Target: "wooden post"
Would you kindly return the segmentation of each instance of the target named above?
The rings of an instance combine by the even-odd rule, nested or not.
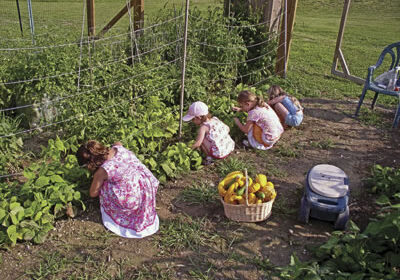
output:
[[[124,15],[128,12],[128,6],[130,6],[131,8],[132,4],[137,0],[130,0],[129,5],[124,5],[124,7],[119,11],[117,15],[115,15],[113,19],[108,23],[106,25],[99,33],[97,36],[98,38],[101,37],[118,22],[122,17]]]
[[[351,2],[351,0],[344,0],[344,5],[342,13],[341,21],[337,38],[334,56],[331,70],[331,74],[333,74],[350,80],[362,86],[365,82],[365,80],[359,77],[351,75],[343,54],[341,49],[341,45],[343,38],[347,17]],[[338,58],[343,71],[343,72],[337,71],[337,66]]]
[[[294,25],[297,6],[297,0],[286,0],[287,8],[285,8],[286,13],[283,14],[284,18],[282,25],[277,55],[277,60],[275,69],[275,73],[279,75],[284,78],[286,78],[287,64],[289,59],[291,39],[292,39],[292,33]]]
[[[90,37],[94,37],[95,35],[96,30],[95,29],[95,0],[87,0],[87,9],[88,35]]]
[[[280,14],[282,13],[282,0],[269,0],[267,10],[263,17],[263,21],[267,21],[268,23],[268,28],[269,32],[271,32],[278,33],[281,20]]]
[[[135,0],[134,3],[134,28],[135,32],[137,30],[143,29],[144,21],[144,0]],[[139,36],[141,35],[141,32],[140,32],[136,34]]]
[[[184,32],[184,36],[183,57],[182,67],[181,86],[180,107],[180,112],[179,133],[179,137],[183,136],[182,135],[183,107],[184,100],[185,80],[186,61],[187,45],[187,40],[189,13],[189,0],[186,0],[185,21]]]

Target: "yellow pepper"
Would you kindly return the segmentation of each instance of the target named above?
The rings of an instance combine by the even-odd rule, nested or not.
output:
[[[234,193],[235,189],[237,188],[238,184],[239,183],[235,182],[231,184],[224,197],[224,201],[225,203],[229,203],[230,198]]]
[[[240,200],[244,199],[243,198],[242,196],[238,196],[234,194],[232,195],[231,195],[229,199],[229,203],[234,204],[240,203]]]
[[[236,177],[240,178],[244,176],[243,175],[241,171],[230,172],[218,185],[218,189],[219,193],[223,198],[226,194],[226,190],[225,186],[229,185],[232,181],[232,180],[237,179]]]
[[[248,200],[249,204],[255,204],[257,200],[257,198],[255,194],[254,193],[250,193],[249,196]]]
[[[260,184],[261,188],[262,187],[267,185],[267,179],[266,175],[262,174],[258,174],[256,177],[256,182]]]
[[[250,185],[248,191],[249,189],[249,193],[254,193],[258,191],[261,187],[259,183],[252,183],[254,184]]]

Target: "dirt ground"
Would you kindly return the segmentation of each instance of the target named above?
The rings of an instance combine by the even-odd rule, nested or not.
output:
[[[303,261],[311,258],[310,248],[327,240],[333,231],[333,223],[311,219],[309,224],[301,224],[296,220],[307,171],[315,165],[323,163],[336,165],[345,171],[350,179],[350,217],[362,230],[367,224],[369,219],[377,210],[373,202],[374,197],[367,192],[362,180],[369,175],[371,166],[376,163],[394,167],[400,167],[400,129],[394,130],[365,125],[350,116],[356,108],[355,101],[338,101],[319,99],[303,99],[302,103],[306,109],[304,122],[300,128],[287,130],[277,145],[270,151],[263,152],[245,149],[241,145],[233,156],[255,167],[258,172],[266,173],[269,179],[275,184],[278,195],[272,209],[272,214],[266,221],[255,223],[238,223],[230,221],[225,217],[223,207],[218,200],[205,204],[192,205],[179,199],[182,190],[197,183],[204,183],[215,187],[220,179],[216,170],[215,164],[172,181],[160,187],[157,197],[157,208],[162,226],[179,219],[193,225],[202,225],[196,233],[201,241],[185,244],[187,232],[182,230],[182,237],[178,234],[175,241],[167,239],[165,233],[176,229],[164,227],[163,232],[141,240],[119,238],[109,232],[102,226],[98,202],[94,200],[88,203],[88,209],[73,219],[59,220],[45,243],[40,245],[21,243],[10,249],[1,251],[0,279],[270,279],[268,272],[272,267],[287,265],[290,261],[290,257],[293,253]],[[377,108],[386,126],[390,126],[394,116],[394,111]]]

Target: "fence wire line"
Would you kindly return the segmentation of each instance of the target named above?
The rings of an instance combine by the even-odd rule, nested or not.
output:
[[[199,59],[193,58],[194,61],[197,61],[209,64],[218,65],[230,65],[241,64],[253,61],[261,58],[267,55],[276,50],[275,49],[268,52],[257,57],[240,62],[232,62],[228,63],[220,62],[215,62],[207,61]],[[285,44],[280,44],[282,45],[278,45],[277,49],[278,48],[284,45]],[[188,57],[191,59],[192,59],[192,57]]]
[[[89,93],[93,91],[100,90],[105,87],[98,89],[94,89],[83,92],[79,94],[75,94],[66,96],[49,101],[45,101],[41,102],[18,106],[2,109],[0,109],[0,113],[1,112],[16,110],[36,106],[42,104],[46,104],[46,105],[79,95]],[[252,61],[259,59],[269,54],[274,50],[270,51],[257,57],[241,62],[225,63],[221,63],[206,61],[195,59],[194,60],[206,63],[217,65],[230,65],[246,63]],[[118,60],[111,61],[110,63],[106,62],[106,63],[101,65],[83,69],[80,71],[83,72],[95,69],[99,67],[103,67],[107,65],[111,65],[115,63],[123,61],[130,58],[134,59],[134,57],[128,57]],[[140,55],[143,55],[153,51],[170,45],[179,41],[184,38],[181,38],[177,40],[143,53]],[[77,73],[76,70],[75,72],[59,74],[55,77],[66,75],[69,74],[73,74]],[[19,81],[19,83],[27,82],[35,81],[33,80],[28,80],[24,81]],[[160,67],[155,67],[146,72],[151,71]],[[282,44],[277,47],[278,48],[284,44]],[[136,75],[131,78],[138,77]],[[41,78],[44,79],[46,78]],[[126,80],[121,80],[124,81]],[[13,82],[16,83],[18,82]]]
[[[238,49],[238,47],[227,47],[216,45],[208,44],[204,42],[200,42],[192,39],[187,39],[197,45],[203,45],[209,47],[219,48],[224,49]],[[277,34],[272,37],[268,38],[268,39],[261,42],[250,45],[246,45],[242,47],[246,47],[248,49],[257,46],[261,45],[270,41],[277,38],[273,38],[276,37],[274,36],[279,37],[277,36],[283,33],[282,31],[281,33]]]
[[[66,76],[75,74],[79,71],[73,71],[71,72],[67,72],[55,75],[48,76],[29,79],[27,80],[23,80],[7,82],[0,83],[0,85],[5,85],[18,84],[22,83],[38,81]],[[86,68],[81,70],[81,72],[86,72],[84,71],[92,70],[97,68],[102,67],[126,60],[127,59],[138,57],[139,55],[136,55],[137,56],[131,57],[131,56],[123,58],[118,60],[108,61],[101,65],[95,66],[91,68]],[[178,42],[182,40],[184,38],[180,38],[176,40],[168,43],[161,46],[142,53],[140,54],[141,55],[150,53],[154,51]]]
[[[231,29],[229,28],[249,28],[267,24],[271,21],[265,21],[263,22],[251,25],[245,25],[239,26],[229,25],[214,23],[211,24],[224,27]],[[199,21],[207,23],[211,23],[210,22],[201,18],[194,16],[190,14],[189,15],[189,16]],[[283,17],[281,16],[283,15],[279,15],[279,18]]]
[[[38,50],[56,48],[72,46],[76,46],[78,42],[74,42],[72,43],[68,43],[56,45],[45,46],[33,47],[13,48],[0,48],[0,51],[12,51],[33,50]],[[162,22],[157,24],[133,31],[135,33],[143,32],[148,29],[160,26],[161,25],[171,22],[173,20],[179,19],[180,18],[184,16],[182,15],[175,17]],[[103,38],[97,39],[95,41],[96,43],[99,42],[116,38],[124,36],[130,35],[131,32],[126,32],[124,33],[115,35]]]
[[[0,135],[0,138],[5,138],[31,132],[36,130],[40,130],[44,128],[67,122],[82,117],[81,115],[76,116],[76,115],[72,117],[65,120],[58,121],[56,122],[50,123],[40,126],[34,128],[28,129],[14,133],[9,134],[5,135]],[[130,102],[136,99],[146,96],[159,90],[167,87],[173,84],[177,83],[178,82],[174,82],[157,89],[135,97],[128,100]],[[94,114],[105,110],[119,105],[119,103],[104,107],[101,108],[101,109],[93,111],[87,114],[81,114],[84,116],[89,116]]]
[[[48,106],[48,104],[56,103],[60,101],[74,97],[81,95],[90,93],[95,91],[102,90],[111,86],[130,80],[135,78],[141,75],[146,74],[155,70],[163,67],[173,63],[183,58],[179,57],[172,61],[171,61],[159,66],[140,73],[140,74],[135,75],[128,78],[119,80],[115,82],[113,82],[105,86],[98,88],[92,89],[74,94],[61,97],[53,99],[54,100],[43,101],[38,103],[34,103],[10,108],[2,109],[1,108],[0,112],[15,110],[25,108],[34,107],[42,104]],[[42,107],[38,107],[41,108],[42,110]]]
[[[257,69],[252,71],[248,73],[243,75],[239,75],[235,77],[230,78],[218,79],[209,79],[205,81],[209,82],[216,82],[223,81],[234,80],[241,79],[242,81],[242,78],[249,76],[255,73],[275,64],[285,58],[283,57],[280,58],[275,61],[275,62],[262,67],[262,68]],[[275,74],[279,74],[281,72],[279,72]]]

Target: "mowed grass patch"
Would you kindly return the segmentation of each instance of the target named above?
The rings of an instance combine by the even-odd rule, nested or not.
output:
[[[41,0],[32,2],[32,10],[35,32],[35,40],[38,42],[53,44],[57,42],[61,42],[65,43],[66,40],[76,40],[78,45],[83,30],[86,41],[87,29],[87,12],[86,1],[76,0],[69,0],[65,1],[57,0]],[[28,7],[26,1],[19,1],[23,33],[22,37],[20,30],[16,2],[11,0],[1,0],[0,7],[2,14],[0,18],[0,36],[8,41],[2,41],[1,44],[24,45],[32,45],[30,30]],[[127,5],[127,0],[95,0],[95,29],[97,34],[108,24],[119,11]],[[185,5],[186,1],[178,0],[146,0],[144,3],[144,27],[149,26],[159,14],[168,9],[174,9],[177,16],[185,10]],[[127,38],[129,25],[133,22],[133,8],[130,16],[127,12],[106,34],[109,36],[117,34],[125,34]],[[190,5],[191,9],[198,9],[205,12],[210,7],[222,7],[222,2],[218,0],[191,0]],[[153,32],[155,31],[149,30],[146,32]]]
[[[305,0],[298,3],[297,11],[290,56],[288,67],[288,78],[292,80],[299,96],[331,98],[337,99],[358,98],[363,87],[345,79],[330,74],[342,11],[343,3],[332,0],[323,0],[319,1]],[[398,13],[399,3],[393,0],[373,1],[361,0],[352,2],[350,8],[342,45],[343,52],[351,73],[362,78],[366,77],[368,66],[375,64],[381,51],[385,46],[398,40],[394,35],[400,33],[399,17]],[[381,102],[393,104],[396,100],[388,98],[382,98]],[[366,97],[371,98],[371,94]]]

